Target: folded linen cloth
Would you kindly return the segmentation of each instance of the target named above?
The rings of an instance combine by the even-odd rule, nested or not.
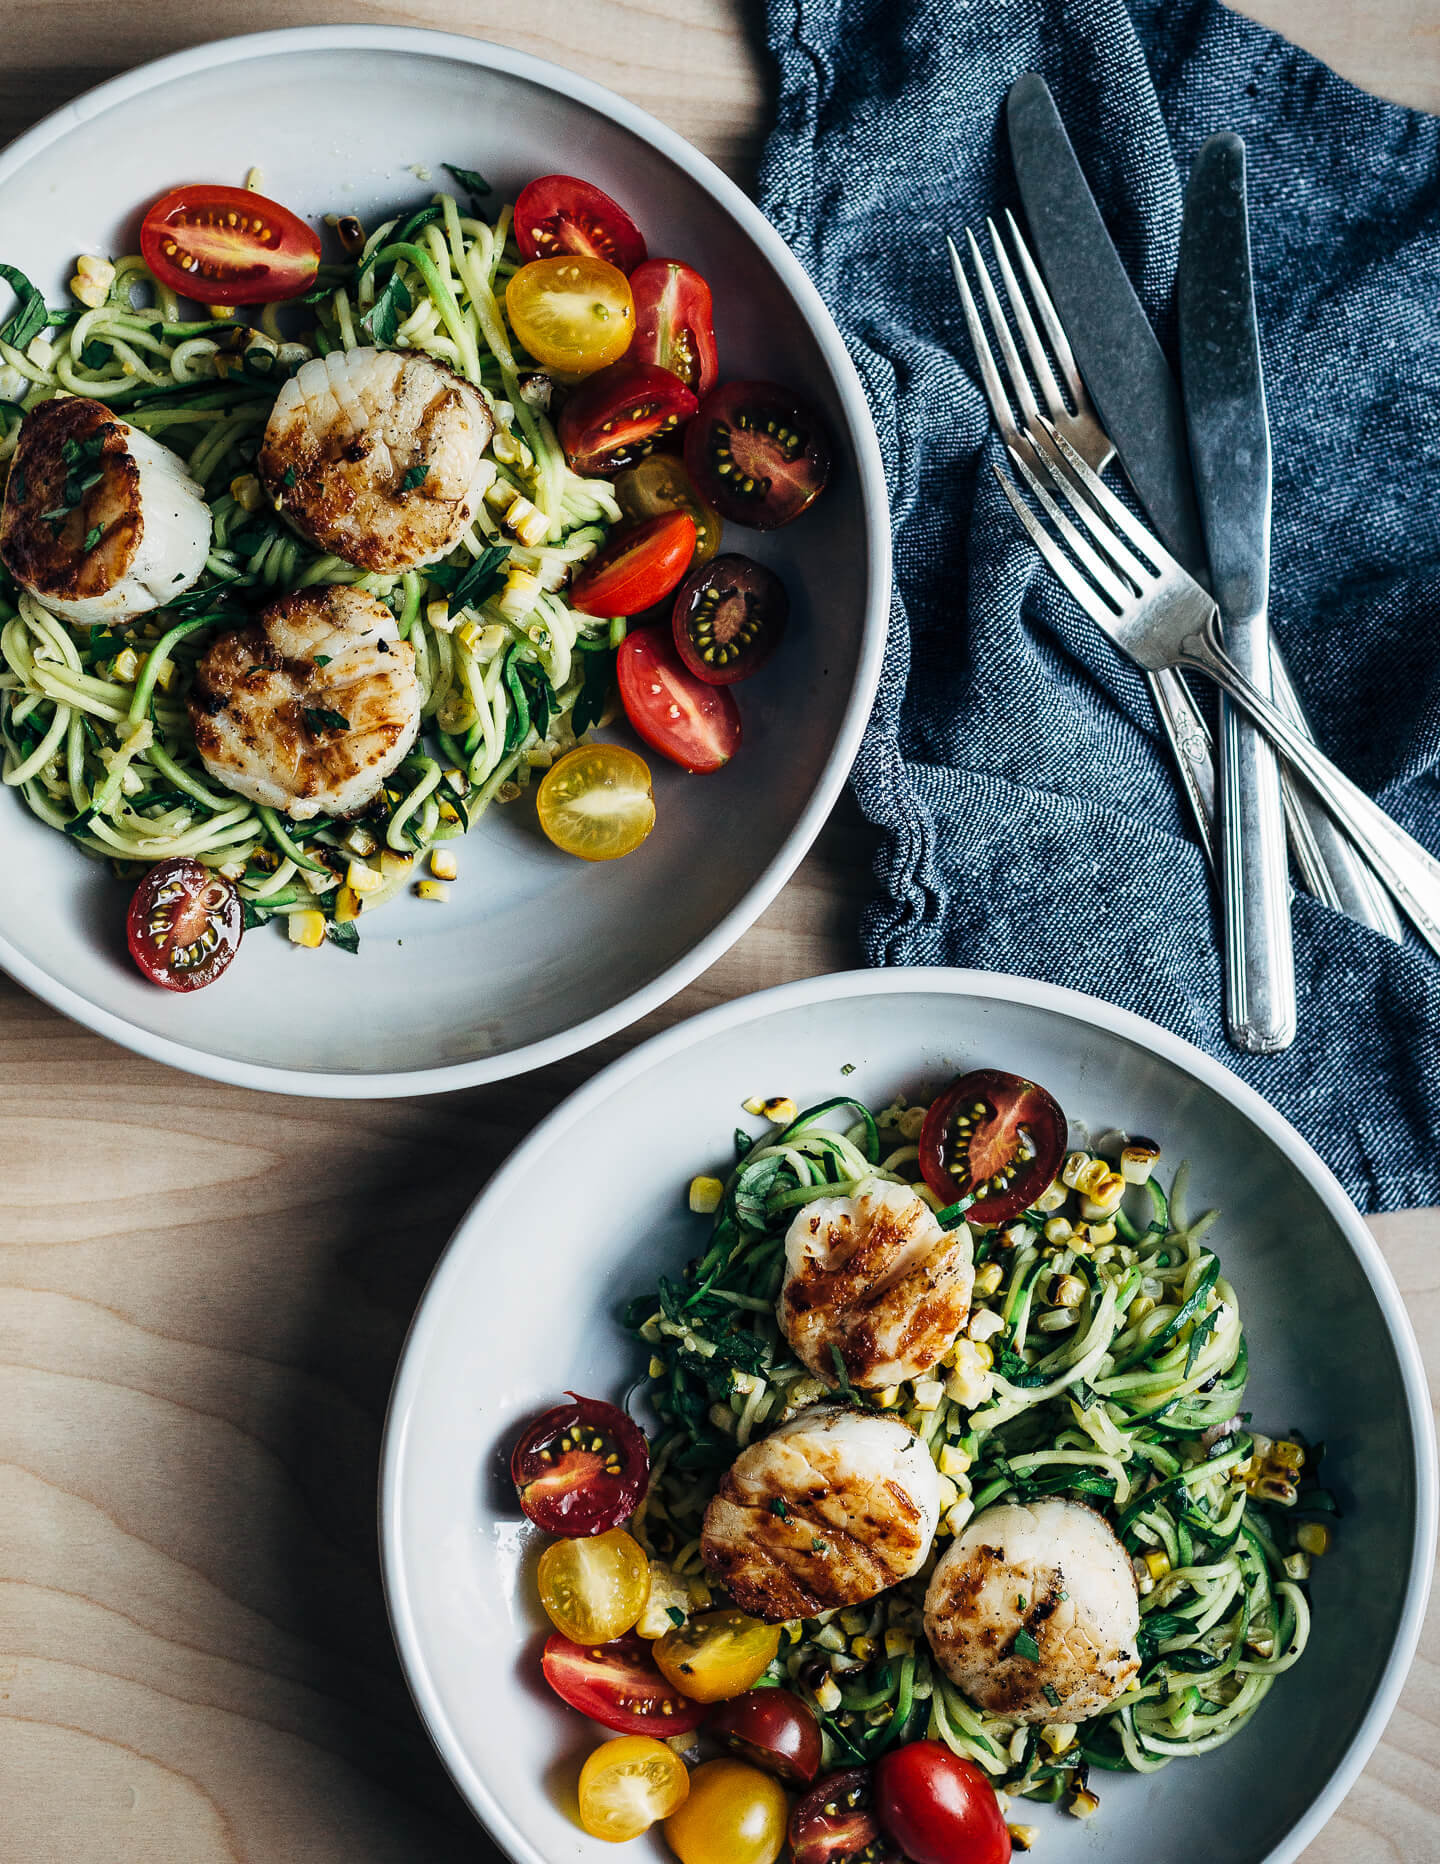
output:
[[[1300,1037],[1282,1056],[1240,1056],[1225,1041],[1215,899],[1140,673],[1122,661],[1038,561],[988,469],[1001,459],[943,252],[943,237],[1018,202],[1000,115],[1007,85],[1026,69],[1046,76],[1135,287],[1174,363],[1173,292],[1185,174],[1206,135],[1230,127],[1247,140],[1254,268],[1276,462],[1271,619],[1324,748],[1412,832],[1440,853],[1440,122],[1364,95],[1283,39],[1204,0],[768,0],[769,41],[779,72],[778,118],[761,168],[760,201],[812,274],[845,336],[871,401],[886,462],[894,523],[897,587],[878,699],[853,776],[861,808],[884,834],[863,938],[870,963],[966,964],[1053,980],[1142,1012],[1223,1059],[1296,1123],[1367,1211],[1440,1203],[1440,961],[1411,934],[1400,948],[1301,895],[1294,908]]]

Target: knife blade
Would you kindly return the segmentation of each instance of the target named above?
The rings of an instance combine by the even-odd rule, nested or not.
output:
[[[1135,492],[1167,548],[1197,579],[1209,585],[1209,569],[1194,491],[1181,399],[1172,373],[1110,237],[1045,81],[1031,72],[1014,81],[1005,101],[1008,138],[1034,249],[1079,366]],[[1397,941],[1403,936],[1401,923],[1380,882],[1312,793],[1285,778],[1286,816],[1300,874],[1315,897]],[[1275,641],[1271,638],[1272,682],[1276,701],[1301,731],[1313,737]]]
[[[1244,143],[1231,132],[1209,138],[1197,155],[1186,191],[1177,282],[1182,394],[1197,501],[1227,652],[1264,697],[1271,697],[1268,624],[1272,459],[1251,269]],[[1288,1048],[1296,1033],[1296,1003],[1285,836],[1278,763],[1267,742],[1224,697],[1220,723],[1220,834],[1227,1026],[1231,1042],[1249,1052],[1268,1053]]]

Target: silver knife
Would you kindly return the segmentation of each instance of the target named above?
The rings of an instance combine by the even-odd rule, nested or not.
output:
[[[1237,135],[1224,131],[1205,142],[1196,158],[1186,192],[1177,281],[1181,380],[1194,481],[1215,597],[1229,655],[1264,696],[1270,697],[1268,602],[1272,481],[1271,449],[1251,273],[1244,143]],[[1224,936],[1226,1024],[1231,1041],[1242,1050],[1268,1054],[1289,1047],[1296,1034],[1296,1000],[1284,818],[1277,758],[1257,730],[1222,696],[1220,716],[1220,858]]]
[[[1209,584],[1208,566],[1192,482],[1182,404],[1173,376],[1111,240],[1043,78],[1026,73],[1010,87],[1006,109],[1009,142],[1034,248],[1088,388],[1137,495],[1167,547],[1197,579]],[[1319,899],[1397,941],[1403,937],[1400,919],[1377,877],[1309,790],[1285,780],[1286,815],[1298,869],[1307,889]],[[1309,736],[1310,730],[1273,638],[1270,669],[1275,700]]]

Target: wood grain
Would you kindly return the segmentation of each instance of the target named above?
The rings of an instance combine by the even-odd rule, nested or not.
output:
[[[648,1031],[743,991],[858,963],[855,928],[868,885],[869,837],[847,801],[781,898],[730,955],[637,1031],[522,1082],[427,1100],[341,1106],[263,1096],[192,1080],[124,1052],[68,1023],[0,977],[0,1864],[444,1864],[491,1854],[431,1755],[392,1653],[379,1587],[373,1515],[378,1448],[387,1390],[409,1315],[448,1233],[490,1170],[561,1096]],[[407,7],[255,0],[241,21],[187,0],[121,10],[99,0],[0,0],[0,138],[115,70],[228,30],[357,17],[474,31],[579,67],[647,106],[746,179],[764,131],[767,86],[753,16],[736,0],[493,0],[483,17],[442,0]],[[1419,1661],[1381,1748],[1305,1864],[1393,1864],[1440,1858],[1440,1625],[1433,1613]],[[1440,105],[1440,0],[1388,0],[1361,10],[1337,0],[1266,0],[1264,12],[1372,88],[1412,103]],[[1440,1386],[1440,1217],[1411,1212],[1375,1223]]]

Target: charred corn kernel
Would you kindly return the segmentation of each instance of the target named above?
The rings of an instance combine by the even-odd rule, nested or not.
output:
[[[1297,1551],[1283,1558],[1282,1566],[1287,1577],[1296,1582],[1304,1582],[1310,1575],[1310,1560],[1303,1551]]]
[[[517,488],[508,481],[497,476],[490,481],[483,494],[486,504],[497,513],[505,513],[517,497],[521,496]]]
[[[288,915],[287,928],[290,941],[295,944],[310,949],[318,947],[323,943],[325,935],[325,918],[318,910],[305,910]]]
[[[1068,1193],[1063,1182],[1058,1178],[1043,1192],[1034,1201],[1032,1208],[1042,1213],[1054,1212],[1064,1206]]]
[[[822,1712],[828,1714],[839,1708],[842,1699],[839,1687],[832,1676],[827,1675],[821,1682],[815,1692],[816,1703]]]
[[[665,1362],[657,1356],[652,1355],[648,1368],[648,1375],[650,1379],[655,1380],[665,1376],[666,1370]]]
[[[112,669],[112,676],[114,680],[127,684],[133,684],[137,678],[140,670],[140,661],[132,648],[126,647],[115,659]]]
[[[939,1512],[943,1515],[960,1497],[960,1492],[957,1486],[948,1476],[940,1475],[937,1479],[937,1488]]]
[[[1305,1522],[1296,1530],[1296,1540],[1299,1547],[1311,1557],[1322,1557],[1329,1551],[1332,1541],[1332,1531],[1328,1524],[1321,1522]]]
[[[434,630],[447,634],[455,629],[457,618],[450,615],[448,596],[441,596],[430,599],[426,606],[426,619],[429,626]]]
[[[1110,1219],[1120,1207],[1126,1187],[1125,1181],[1121,1175],[1107,1169],[1105,1176],[1097,1181],[1094,1188],[1081,1193],[1081,1215],[1091,1221]]]
[[[523,494],[511,501],[505,513],[504,527],[512,532],[526,548],[535,548],[545,541],[549,530],[549,518]]]
[[[1077,1787],[1067,1809],[1072,1816],[1083,1819],[1092,1817],[1098,1810],[1099,1806],[1098,1796],[1090,1789]]]
[[[1081,1278],[1068,1274],[1061,1274],[1052,1278],[1046,1292],[1046,1299],[1053,1306],[1064,1308],[1076,1307],[1083,1300],[1085,1293],[1085,1283]]]
[[[537,574],[522,567],[516,567],[510,571],[499,603],[500,611],[513,620],[521,620],[531,612],[543,590],[543,586]]]
[[[456,631],[456,638],[467,652],[474,653],[482,640],[484,631],[473,619],[466,619]]]
[[[731,1378],[732,1391],[746,1397],[764,1388],[765,1380],[753,1374],[737,1369],[732,1371]]]
[[[53,359],[54,347],[44,335],[40,334],[35,336],[27,346],[25,353],[28,360],[38,368],[45,369],[49,367]]]
[[[111,262],[96,255],[84,254],[77,259],[76,270],[70,281],[71,293],[89,308],[98,308],[105,303],[115,276],[115,268]]]
[[[718,1178],[700,1175],[691,1180],[688,1192],[689,1209],[696,1214],[712,1214],[719,1206],[724,1194],[724,1186]]]
[[[470,782],[467,773],[456,766],[442,771],[443,780],[462,797],[468,794],[470,787]]]
[[[1098,1157],[1091,1157],[1076,1171],[1070,1180],[1072,1187],[1083,1196],[1092,1196],[1115,1175],[1107,1161]]]
[[[1010,1823],[1007,1827],[1014,1848],[1024,1852],[1031,1851],[1037,1840],[1037,1828],[1027,1824]]]
[[[1251,1432],[1251,1449],[1253,1458],[1258,1462],[1267,1461],[1274,1449],[1274,1441],[1259,1432]]]
[[[534,464],[533,454],[527,444],[512,433],[497,429],[491,444],[491,451],[494,457],[503,464],[518,466],[524,471],[528,471]]]
[[[1286,1440],[1279,1440],[1274,1443],[1267,1460],[1276,1470],[1296,1473],[1302,1469],[1305,1463],[1305,1451],[1299,1444]]]
[[[1131,1563],[1135,1574],[1138,1595],[1145,1597],[1154,1591],[1156,1583],[1145,1568],[1143,1560],[1136,1560]]]
[[[907,1631],[893,1628],[886,1631],[884,1637],[884,1649],[887,1657],[903,1656],[913,1653],[915,1646],[914,1634]]]
[[[1072,1226],[1072,1232],[1066,1246],[1077,1255],[1089,1255],[1092,1251],[1091,1226],[1082,1220]]]
[[[431,879],[425,879],[417,882],[416,893],[420,899],[443,904],[449,900],[449,888],[442,882]]]
[[[342,844],[347,851],[355,855],[364,857],[372,855],[377,851],[378,843],[373,833],[362,823],[355,823],[348,831],[343,838]]]
[[[786,1126],[795,1120],[798,1114],[798,1108],[794,1099],[784,1095],[771,1097],[764,1102],[761,1110],[765,1118],[778,1125]]]
[[[899,1404],[901,1396],[901,1388],[897,1385],[892,1385],[880,1389],[877,1394],[877,1401],[881,1408],[888,1409],[896,1408]]]
[[[914,1401],[917,1408],[925,1413],[937,1410],[944,1394],[944,1386],[939,1380],[925,1379],[916,1382],[913,1387]]]
[[[966,1474],[972,1466],[972,1457],[958,1445],[947,1444],[942,1447],[938,1461],[938,1467],[941,1474],[952,1478]]]
[[[953,1535],[958,1535],[974,1513],[974,1503],[970,1497],[961,1497],[944,1513],[943,1520],[949,1532]]]
[[[1116,1236],[1116,1225],[1107,1219],[1082,1226],[1086,1231],[1089,1244],[1098,1247],[1110,1244]]]
[[[1152,1580],[1157,1582],[1171,1571],[1171,1563],[1168,1556],[1163,1549],[1155,1549],[1143,1554],[1143,1562]]]
[[[383,874],[360,860],[352,860],[346,869],[345,884],[354,893],[362,898],[379,892],[384,889],[385,881]]]
[[[1073,1235],[1073,1227],[1069,1221],[1062,1217],[1053,1217],[1044,1225],[1044,1234],[1047,1241],[1056,1244],[1068,1243]]]
[[[981,1309],[973,1313],[966,1330],[968,1339],[978,1344],[983,1343],[1004,1329],[1004,1321],[1000,1314],[988,1309]]]
[[[1095,1163],[1087,1152],[1075,1151],[1068,1154],[1063,1163],[1060,1174],[1060,1181],[1070,1188],[1075,1188],[1080,1174]]]
[[[388,849],[382,849],[380,857],[381,872],[388,880],[402,880],[409,875],[414,865],[414,857]]]
[[[456,858],[452,852],[438,848],[431,851],[429,861],[432,875],[438,880],[453,881],[458,877],[458,866]]]
[[[1127,1321],[1130,1326],[1137,1325],[1146,1317],[1155,1310],[1156,1303],[1150,1296],[1142,1295],[1132,1302],[1127,1312]]]
[[[1076,1733],[1076,1725],[1071,1723],[1045,1724],[1042,1730],[1042,1738],[1053,1754],[1060,1754],[1073,1745]]]
[[[998,1263],[991,1262],[982,1265],[975,1273],[972,1292],[974,1299],[984,1299],[998,1291],[1003,1282],[1004,1276],[1003,1271]]]
[[[1283,1506],[1294,1506],[1298,1498],[1298,1491],[1295,1485],[1283,1476],[1267,1473],[1260,1476],[1253,1484],[1251,1491],[1257,1499]]]
[[[1120,1161],[1120,1171],[1125,1183],[1138,1184],[1148,1181],[1160,1155],[1159,1148],[1144,1140],[1133,1140],[1122,1149]]]
[[[172,660],[165,658],[159,664],[155,682],[156,687],[164,693],[168,693],[174,688],[178,675],[177,668]]]
[[[874,1641],[868,1636],[862,1635],[854,1638],[851,1645],[851,1654],[862,1663],[870,1661],[875,1653]]]
[[[341,887],[336,897],[335,912],[336,923],[351,923],[359,916],[361,909],[361,900],[351,887],[347,885]]]
[[[1244,1648],[1263,1661],[1268,1660],[1274,1656],[1275,1646],[1273,1635],[1267,1631],[1262,1631],[1246,1637]]]
[[[260,510],[263,500],[263,493],[258,477],[252,473],[237,474],[231,481],[229,487],[230,495],[241,508],[248,513],[254,513]]]

